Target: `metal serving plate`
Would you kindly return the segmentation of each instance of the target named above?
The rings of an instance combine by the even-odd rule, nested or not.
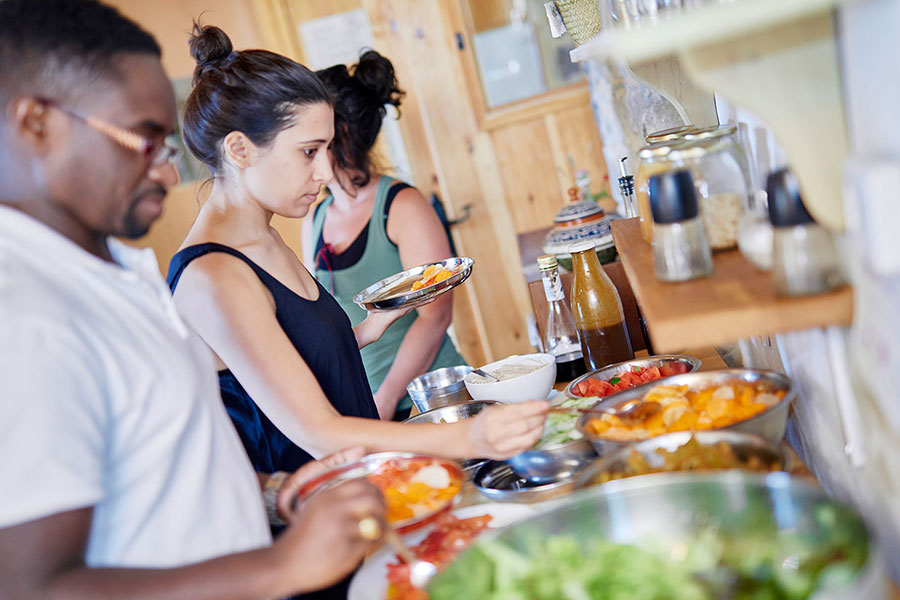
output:
[[[404,452],[383,452],[364,456],[359,460],[336,467],[304,483],[298,491],[298,496],[301,502],[325,490],[350,480],[363,478],[378,471],[388,461],[397,461],[401,463],[408,463],[418,461],[427,461],[438,463],[448,471],[452,477],[460,482],[460,490],[443,506],[433,511],[391,524],[399,533],[407,533],[435,520],[438,516],[450,510],[459,500],[465,477],[461,468],[455,461],[430,456]]]
[[[354,302],[369,311],[377,311],[420,306],[429,302],[439,295],[461,284],[470,276],[474,262],[470,257],[455,257],[438,262],[418,266],[385,278],[365,288],[354,297]],[[415,291],[411,289],[414,282],[420,279],[428,266],[438,265],[445,269],[456,271],[452,276],[444,280]]]
[[[478,469],[472,479],[473,483],[480,493],[493,500],[505,502],[533,502],[546,500],[563,496],[574,490],[574,479],[570,477],[557,480],[549,483],[537,484],[517,475],[507,463],[498,461],[488,461]]]
[[[749,419],[739,421],[721,429],[740,431],[757,434],[776,444],[780,443],[784,437],[789,406],[796,396],[796,392],[789,377],[776,371],[745,369],[723,369],[721,370],[687,373],[644,384],[601,399],[594,407],[616,407],[627,401],[642,399],[654,385],[688,386],[694,390],[741,381],[749,383],[764,383],[770,392],[785,391],[785,397],[776,405]],[[595,417],[589,414],[583,414],[577,422],[576,427],[583,435],[593,443],[599,455],[603,456],[622,447],[631,447],[643,440],[624,442],[595,436],[586,431],[585,426],[590,419]]]
[[[698,358],[682,355],[665,354],[667,355],[656,355],[624,361],[619,363],[612,364],[585,374],[570,382],[564,390],[565,395],[572,398],[581,398],[574,391],[577,385],[586,379],[608,380],[619,374],[630,370],[634,367],[645,369],[655,367],[661,367],[666,364],[679,363],[688,365],[690,373],[698,371],[702,363]],[[617,395],[614,394],[606,397],[606,399]],[[651,382],[655,383],[662,379]]]

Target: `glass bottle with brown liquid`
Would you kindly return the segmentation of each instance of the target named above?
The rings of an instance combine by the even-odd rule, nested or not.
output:
[[[598,369],[610,364],[632,359],[634,355],[626,327],[622,305],[618,292],[601,265],[596,254],[593,241],[585,241],[572,244],[569,248],[573,261],[574,280],[570,297],[572,311],[578,331],[586,367],[590,370]]]

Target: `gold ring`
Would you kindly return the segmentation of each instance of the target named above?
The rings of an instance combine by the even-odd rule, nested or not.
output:
[[[379,520],[372,516],[367,516],[359,521],[358,526],[358,530],[360,535],[364,540],[373,541],[380,539],[382,534],[382,526]]]

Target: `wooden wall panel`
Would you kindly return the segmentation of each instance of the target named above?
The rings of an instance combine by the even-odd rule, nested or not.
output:
[[[471,16],[471,20],[474,32],[481,32],[497,28],[506,25],[510,24],[510,12],[513,8],[513,4],[512,0],[461,0],[468,9]]]
[[[563,109],[554,113],[556,130],[562,149],[566,156],[557,158],[557,163],[562,159],[568,166],[568,156],[572,156],[576,169],[588,169],[592,182],[592,192],[609,191],[609,184],[606,165],[602,151],[602,143],[590,104],[584,104],[580,106]],[[614,185],[619,173],[608,174]],[[638,165],[629,165],[629,172],[633,174]],[[606,209],[614,208],[614,203],[607,203]],[[567,178],[566,189],[571,185],[571,178]]]
[[[547,125],[542,117],[493,130],[491,134],[506,194],[506,201],[516,232],[524,232],[548,226],[566,198],[560,190]]]

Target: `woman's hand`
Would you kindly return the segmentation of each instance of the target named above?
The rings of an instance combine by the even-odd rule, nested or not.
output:
[[[360,349],[380,339],[384,332],[395,322],[410,312],[414,308],[410,307],[406,307],[387,311],[369,311],[366,318],[353,329]]]
[[[479,457],[503,460],[527,450],[533,446],[541,436],[549,405],[547,401],[537,400],[502,406],[492,406],[485,409],[471,420],[469,430],[469,443],[471,447],[471,457]]]

